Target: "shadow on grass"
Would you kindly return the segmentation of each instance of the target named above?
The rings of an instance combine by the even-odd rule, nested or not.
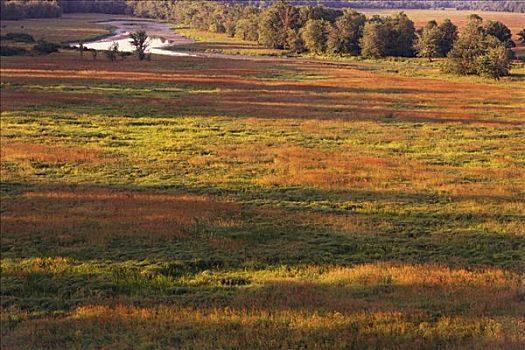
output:
[[[139,300],[126,298],[92,301],[72,310],[68,317],[57,317],[44,320],[34,319],[23,322],[9,321],[4,327],[3,346],[11,347],[63,348],[92,346],[128,348],[143,345],[158,347],[175,347],[184,349],[233,348],[267,349],[270,344],[272,348],[307,349],[399,348],[412,349],[458,347],[520,349],[524,339],[519,330],[523,301],[518,298],[516,286],[510,287],[511,279],[498,286],[483,281],[484,275],[480,275],[478,281],[465,283],[461,279],[447,278],[443,270],[444,283],[430,282],[399,284],[399,276],[391,276],[387,269],[378,281],[373,281],[374,271],[342,284],[326,284],[315,282],[271,282],[258,287],[237,289],[222,303],[214,302],[209,295],[197,305],[190,305],[176,296],[169,302],[162,296]],[[422,274],[428,268],[422,266]],[[426,276],[417,276],[424,281]]]
[[[346,265],[383,261],[394,261],[410,263],[436,263],[461,268],[494,267],[523,271],[525,240],[522,236],[484,230],[473,230],[469,227],[491,220],[502,223],[523,221],[522,215],[459,212],[443,213],[373,211],[365,210],[360,201],[406,204],[420,206],[450,202],[450,198],[413,193],[405,194],[363,191],[284,190],[276,188],[272,191],[225,191],[215,188],[57,185],[4,183],[2,207],[2,253],[5,258],[28,258],[36,256],[67,256],[80,260],[105,259],[117,262],[131,260],[180,261],[184,264],[202,260],[202,269],[229,267],[313,264],[333,264]],[[314,202],[332,203],[325,208],[311,209]]]
[[[523,339],[515,334],[523,303],[522,281],[524,241],[522,237],[497,233],[443,233],[440,226],[451,218],[430,213],[393,215],[310,211],[232,203],[228,196],[203,197],[211,189],[157,188],[2,183],[2,307],[13,316],[3,326],[3,344],[9,347],[61,348],[91,344],[102,346],[126,346],[132,344],[178,345],[182,348],[206,348],[215,343],[216,347],[263,348],[272,343],[277,347],[337,348],[388,347],[394,345],[405,348],[471,346],[517,348]],[[439,197],[412,194],[408,197],[377,193],[377,200],[440,201]],[[313,196],[324,198],[333,194],[312,191],[294,194],[299,200]],[[338,226],[330,221],[351,222],[357,215],[368,225]],[[355,192],[355,198],[374,198],[374,193]],[[18,312],[30,314],[34,320],[16,316]],[[467,219],[475,221],[486,219],[483,214]],[[167,220],[163,215],[178,217],[177,221]],[[265,193],[278,199],[281,193]],[[156,220],[163,227],[149,226]]]

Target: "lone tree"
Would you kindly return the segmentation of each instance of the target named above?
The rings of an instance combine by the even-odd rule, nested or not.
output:
[[[148,38],[146,33],[143,29],[138,31],[130,34],[131,42],[134,47],[135,45],[135,51],[139,59],[140,60],[144,60],[146,57],[146,50],[149,44],[148,42]]]

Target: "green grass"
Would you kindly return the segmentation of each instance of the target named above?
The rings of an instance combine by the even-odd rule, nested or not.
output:
[[[100,22],[122,18],[122,16],[109,15],[105,14],[64,14],[61,18],[39,19],[9,20],[2,20],[1,23],[3,33],[15,32],[31,34],[37,40],[43,39],[47,41],[58,43],[66,43],[84,41],[94,41],[108,36],[112,34],[114,28],[103,23],[99,24],[96,22]]]
[[[10,58],[2,62],[2,123],[1,242],[2,348],[21,348],[206,348],[233,349],[297,348],[330,349],[361,348],[520,348],[525,338],[522,320],[525,262],[525,165],[523,121],[523,87],[514,78],[500,82],[470,79],[450,79],[437,73],[407,76],[387,72],[415,62],[356,62],[354,67],[296,62],[283,63],[161,58],[142,64],[129,60],[118,64],[80,59],[70,52],[52,56]]]

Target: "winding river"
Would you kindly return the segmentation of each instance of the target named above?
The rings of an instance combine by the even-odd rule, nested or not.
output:
[[[131,44],[131,40],[129,37],[130,33],[140,30],[144,30],[148,35],[148,47],[145,51],[148,53],[171,56],[198,56],[189,52],[169,50],[167,48],[176,45],[183,45],[195,43],[194,41],[173,32],[166,23],[157,22],[145,20],[114,20],[98,23],[109,25],[115,28],[114,35],[95,41],[84,43],[84,46],[89,49],[102,50],[108,50],[113,43],[118,43],[119,50],[125,52],[133,52],[136,48]],[[78,44],[73,45],[78,47]]]
[[[115,33],[111,36],[98,40],[84,43],[85,48],[99,50],[108,50],[114,42],[118,43],[119,50],[125,52],[132,52],[136,49],[131,43],[129,34],[138,30],[145,30],[148,36],[148,46],[146,53],[156,54],[170,56],[203,57],[201,58],[218,58],[236,60],[244,60],[273,61],[285,59],[285,58],[254,56],[225,54],[201,52],[197,53],[184,51],[178,51],[175,49],[168,49],[168,46],[172,48],[177,45],[186,45],[196,43],[191,39],[187,38],[172,31],[168,24],[151,20],[131,20],[115,20],[100,22],[97,23],[108,25],[115,28]],[[78,47],[79,43],[72,45]]]

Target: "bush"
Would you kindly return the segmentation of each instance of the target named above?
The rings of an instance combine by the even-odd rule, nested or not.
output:
[[[23,55],[27,54],[27,50],[23,48],[17,47],[6,46],[2,45],[1,47],[0,45],[0,56],[10,56]]]
[[[4,36],[0,37],[1,40],[8,40],[17,42],[30,43],[35,42],[34,37],[26,33],[8,33]]]
[[[44,40],[39,40],[36,45],[34,45],[32,51],[38,54],[49,54],[54,52],[58,52],[59,47],[61,46],[55,43],[51,43]]]
[[[113,42],[113,43],[108,50],[105,51],[105,54],[108,60],[109,60],[112,62],[116,61],[120,53],[119,48],[119,46],[117,42]]]

